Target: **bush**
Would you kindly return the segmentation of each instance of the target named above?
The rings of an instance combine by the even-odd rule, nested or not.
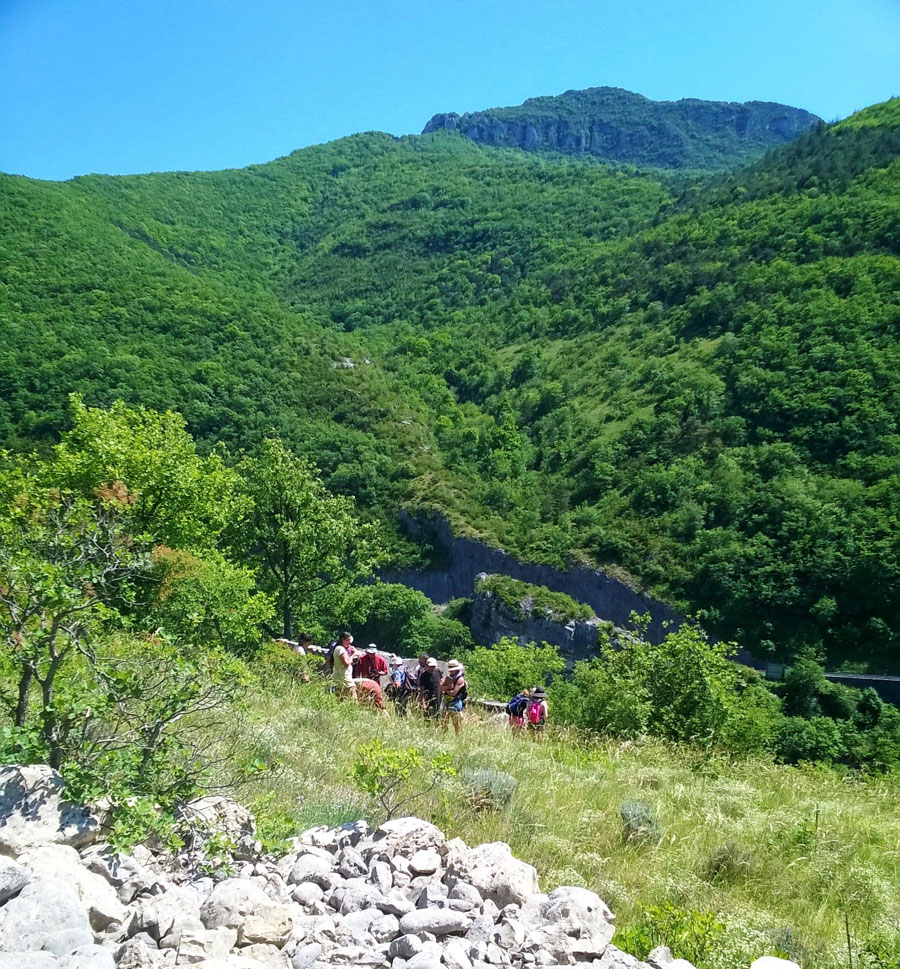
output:
[[[514,777],[502,771],[488,768],[482,769],[466,769],[461,772],[460,778],[467,789],[470,803],[476,810],[497,810],[508,806],[518,785]]]
[[[667,902],[663,904],[642,908],[639,919],[636,923],[615,933],[614,940],[615,945],[640,959],[645,959],[652,949],[662,945],[669,947],[674,957],[685,959],[701,969],[714,951],[725,930],[725,926],[715,913],[681,908]]]
[[[714,882],[734,882],[750,873],[753,863],[753,856],[732,842],[720,846],[713,850],[707,860],[705,874],[706,878]]]
[[[786,763],[798,763],[802,761],[814,761],[831,762],[837,759],[842,751],[841,735],[839,727],[834,721],[824,717],[818,716],[808,720],[798,717],[786,717],[777,725],[775,737],[775,750],[779,759]]]
[[[477,582],[477,591],[495,594],[506,606],[523,619],[532,618],[547,618],[555,622],[565,623],[573,619],[589,620],[595,616],[590,606],[578,602],[567,594],[554,591],[542,586],[534,585],[514,579],[508,576],[495,574],[486,576]]]
[[[478,647],[467,654],[465,660],[468,681],[475,692],[490,698],[507,700],[523,688],[545,683],[554,674],[561,673],[565,666],[565,662],[556,648],[545,643],[535,643],[521,644],[513,638],[505,637],[493,647]]]

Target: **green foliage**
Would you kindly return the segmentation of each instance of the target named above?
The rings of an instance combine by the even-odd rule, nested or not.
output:
[[[239,654],[245,654],[254,650],[262,637],[262,629],[275,612],[269,596],[255,590],[256,576],[250,569],[230,563],[220,552],[206,552],[202,558],[191,552],[158,546],[152,556],[157,593],[147,609],[146,620],[151,628],[159,628],[172,635],[203,646],[220,646]]]
[[[604,648],[602,658],[576,664],[571,681],[579,693],[580,711],[573,711],[576,722],[592,728],[632,736],[645,731],[675,740],[704,743],[720,741],[737,704],[738,667],[730,659],[733,649],[729,644],[711,643],[697,627],[686,624],[656,645],[634,638],[620,649]]]
[[[405,749],[386,747],[379,738],[359,746],[358,753],[359,757],[352,769],[352,777],[358,788],[372,799],[384,813],[383,820],[389,820],[410,803],[427,795],[445,778],[455,775],[456,771],[448,754],[441,752],[428,758],[419,747],[409,747]]]
[[[669,947],[674,957],[684,959],[701,969],[707,965],[725,931],[725,926],[714,912],[705,912],[682,908],[668,902],[659,905],[651,905],[642,909],[640,919],[634,924],[623,930],[617,930],[614,939],[616,946],[643,960],[653,948],[662,945]]]
[[[80,178],[63,185],[0,177],[0,315],[6,335],[0,353],[0,443],[48,450],[64,426],[71,391],[96,407],[114,402],[180,412],[204,455],[214,442],[252,453],[273,435],[319,468],[329,489],[358,497],[365,517],[394,522],[397,506],[444,511],[458,530],[535,561],[564,565],[573,559],[614,567],[703,620],[719,637],[786,657],[822,643],[830,663],[848,658],[887,670],[896,666],[900,587],[897,529],[900,245],[896,108],[893,100],[831,127],[818,126],[745,170],[697,181],[479,147],[449,132],[404,139],[364,134],[239,171]],[[88,456],[69,469],[80,495],[122,480],[150,521],[152,481],[162,481],[176,424],[117,419],[102,434],[125,453],[104,467]],[[176,549],[212,543],[231,501],[225,469],[179,451],[186,478],[171,481],[186,499],[156,531],[156,539]],[[704,163],[717,151],[700,137],[689,146]],[[410,545],[397,541],[390,551],[409,559]],[[95,418],[77,404],[80,425]]]
[[[370,575],[383,554],[375,541],[375,527],[357,521],[353,499],[329,494],[310,464],[290,453],[279,440],[265,440],[258,457],[247,457],[239,464],[248,510],[244,518],[234,525],[234,542],[246,552],[247,560],[256,565],[263,589],[271,594],[283,618],[283,636],[291,638],[295,617],[304,623],[319,619],[323,614],[338,618],[345,615],[354,584]]]
[[[578,602],[566,594],[497,574],[483,577],[477,582],[477,591],[495,594],[507,606],[523,618],[544,618],[556,622],[565,623],[573,619],[588,620],[594,617],[594,612],[588,605]]]
[[[539,644],[534,643],[520,644],[516,639],[504,637],[492,647],[477,647],[465,656],[466,676],[472,690],[488,698],[507,700],[524,688],[544,684],[551,676],[561,673],[565,666],[565,662],[556,648],[545,643]]]

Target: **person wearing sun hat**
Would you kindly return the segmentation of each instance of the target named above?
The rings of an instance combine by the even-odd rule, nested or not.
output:
[[[441,682],[440,686],[443,702],[443,708],[442,712],[445,729],[448,716],[452,720],[455,732],[460,733],[462,726],[462,716],[467,696],[467,683],[464,676],[464,669],[461,663],[455,659],[448,660],[446,674]]]
[[[528,731],[540,731],[544,729],[549,713],[549,708],[546,699],[546,692],[544,686],[537,686],[531,692],[530,699],[525,711],[525,724]]]

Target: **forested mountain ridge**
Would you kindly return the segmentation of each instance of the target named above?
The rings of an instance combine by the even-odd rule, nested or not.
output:
[[[319,463],[331,488],[358,496],[364,506],[391,519],[399,504],[442,509],[457,527],[538,560],[562,563],[572,554],[622,569],[751,649],[790,652],[808,645],[881,668],[893,664],[900,624],[899,491],[900,155],[896,99],[831,127],[820,126],[746,170],[693,184],[601,165],[482,147],[448,132],[403,139],[363,134],[240,171],[84,178],[63,184],[0,178],[0,313],[6,338],[0,352],[0,428],[5,445],[51,440],[63,422],[66,393],[79,389],[89,403],[129,402],[180,409],[199,438],[252,448],[271,431]]]
[[[672,169],[721,169],[747,163],[772,148],[791,140],[821,120],[807,111],[775,103],[754,101],[743,103],[706,101],[692,98],[675,101],[655,101],[620,88],[600,87],[569,91],[559,96],[530,98],[520,105],[474,112],[435,114],[425,126],[423,134],[444,129],[458,132],[479,143],[503,147],[515,147],[531,152],[559,152],[572,155],[589,155],[606,161]]]

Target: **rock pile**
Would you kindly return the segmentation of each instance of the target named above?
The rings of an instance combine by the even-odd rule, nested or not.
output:
[[[205,798],[191,806],[191,813],[220,826],[237,852],[231,872],[197,866],[200,849],[189,849],[174,857],[138,848],[129,856],[117,854],[99,840],[101,825],[95,816],[62,800],[59,776],[44,767],[0,767],[0,969],[151,969],[191,964],[200,969],[429,969],[525,969],[586,963],[598,969],[641,969],[645,965],[612,946],[613,915],[596,893],[569,886],[541,894],[535,868],[515,858],[504,842],[468,847],[458,839],[449,840],[432,824],[412,817],[393,820],[372,831],[364,821],[333,828],[313,828],[296,839],[290,853],[279,859],[253,858],[252,819],[241,807],[223,798]],[[656,965],[682,969],[687,965],[661,950]]]

